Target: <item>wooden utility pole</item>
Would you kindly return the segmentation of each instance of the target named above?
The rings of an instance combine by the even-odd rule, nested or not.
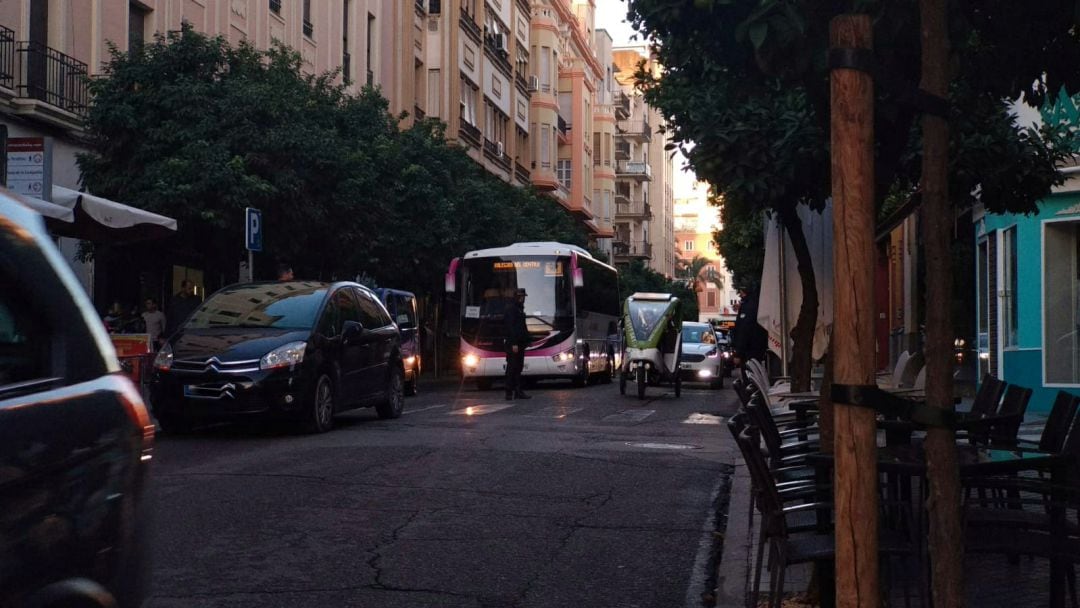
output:
[[[834,323],[832,343],[836,384],[875,386],[874,299],[874,243],[873,79],[869,73],[848,67],[832,68],[830,79],[832,192],[834,203]],[[837,403],[835,407],[835,469],[834,498],[836,517],[836,601],[840,608],[867,608],[880,606],[878,555],[878,492],[875,412],[869,408]],[[830,49],[872,49],[871,19],[866,15],[840,15],[830,23]]]
[[[933,605],[940,608],[954,608],[963,605],[963,558],[959,474],[953,429],[932,426],[928,431],[925,446],[929,492],[927,508],[929,513],[929,552],[931,563]],[[923,198],[922,209],[926,263],[926,302],[951,303],[952,266],[951,241],[953,217],[950,212],[948,180],[949,126],[946,116],[924,113],[922,117],[923,152],[921,185]],[[926,371],[926,396],[928,405],[952,409],[953,332],[950,305],[926,306],[927,341],[924,347]],[[949,46],[945,0],[920,0],[921,60],[921,90],[944,100],[948,91]]]

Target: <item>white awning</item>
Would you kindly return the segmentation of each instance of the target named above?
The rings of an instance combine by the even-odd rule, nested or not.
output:
[[[0,194],[3,198],[12,199],[19,203],[30,208],[44,217],[66,223],[74,223],[75,219],[75,214],[73,209],[39,199],[20,195],[5,189]]]
[[[177,223],[175,219],[160,215],[141,209],[122,204],[108,199],[54,185],[52,189],[53,202],[74,211],[79,209],[95,222],[108,228],[117,229],[135,228],[141,226],[155,226],[173,232],[177,231]]]

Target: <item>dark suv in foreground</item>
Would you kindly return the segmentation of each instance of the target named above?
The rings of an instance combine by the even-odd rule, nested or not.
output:
[[[398,329],[372,291],[358,284],[291,281],[238,284],[220,290],[201,305],[167,342],[155,359],[151,393],[152,408],[163,431],[186,431],[195,421],[257,417],[283,418],[299,422],[309,432],[325,432],[332,427],[334,413],[355,407],[374,406],[380,418],[399,418],[403,409],[404,373]]]
[[[8,191],[0,188],[0,606],[39,607],[74,606],[138,606],[142,602],[148,571],[143,542],[147,536],[144,495],[155,430],[140,396],[128,379],[120,375],[120,366],[105,330],[75,278],[55,248],[40,218]]]

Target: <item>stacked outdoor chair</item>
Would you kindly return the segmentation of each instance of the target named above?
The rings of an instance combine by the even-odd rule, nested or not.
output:
[[[790,481],[778,481],[778,472],[792,467],[789,454],[781,462],[784,466],[778,468],[772,454],[762,449],[763,438],[759,426],[749,423],[747,412],[740,412],[729,421],[728,426],[742,454],[751,478],[753,503],[761,517],[751,593],[747,605],[756,606],[759,595],[764,556],[768,553],[769,586],[766,605],[777,608],[782,604],[785,575],[788,566],[808,562],[832,561],[835,556],[835,549],[831,502],[820,497],[831,496],[831,487],[818,485],[813,479],[798,479]],[[919,546],[910,536],[910,527],[907,534],[883,531],[878,545],[883,555],[914,556]],[[800,515],[804,516],[801,522],[792,519]],[[757,403],[759,411],[768,409]],[[809,514],[816,516],[807,521]]]
[[[978,553],[1003,554],[1012,559],[1019,555],[1066,560],[1069,568],[1068,589],[1073,607],[1079,607],[1076,586],[1075,565],[1080,559],[1080,451],[1080,398],[1059,391],[1038,444],[1039,451],[1061,455],[1064,478],[1055,480],[1044,475],[1006,475],[991,477],[965,477],[962,482],[969,495],[965,505],[965,543],[968,552]],[[1052,514],[1056,508],[1064,517],[1063,527],[1054,529]],[[980,498],[972,501],[970,494],[971,489],[978,489]],[[1019,441],[1015,449],[1023,450],[1025,442]],[[994,495],[993,501],[984,499],[987,492]]]

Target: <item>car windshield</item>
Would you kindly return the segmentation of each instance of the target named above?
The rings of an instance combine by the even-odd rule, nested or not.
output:
[[[694,344],[698,343],[709,344],[716,344],[716,339],[715,334],[711,328],[707,326],[690,326],[684,325],[682,331],[682,340],[684,344]]]
[[[184,326],[187,329],[231,328],[309,329],[313,326],[320,307],[325,297],[327,285],[315,282],[284,282],[240,285],[227,288],[217,293],[199,307]]]

